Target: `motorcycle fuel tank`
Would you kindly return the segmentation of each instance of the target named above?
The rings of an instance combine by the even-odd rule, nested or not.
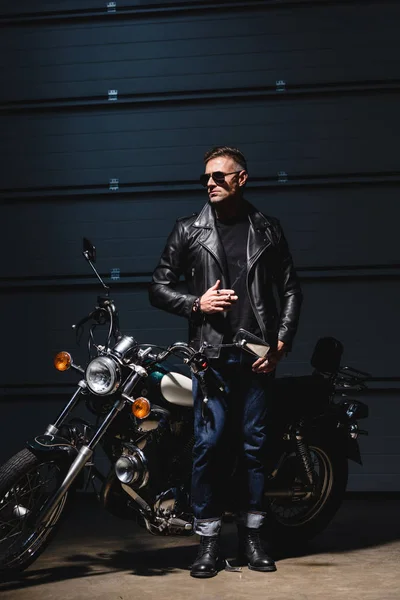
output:
[[[191,379],[180,373],[174,372],[170,372],[162,376],[160,385],[161,392],[165,400],[172,404],[188,407],[193,407],[192,387],[192,383]]]

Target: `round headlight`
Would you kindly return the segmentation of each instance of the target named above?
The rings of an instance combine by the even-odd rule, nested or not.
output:
[[[90,362],[86,370],[86,381],[89,388],[92,393],[98,395],[108,395],[114,392],[119,386],[121,378],[121,374],[118,364],[112,359],[108,357],[97,357]]]

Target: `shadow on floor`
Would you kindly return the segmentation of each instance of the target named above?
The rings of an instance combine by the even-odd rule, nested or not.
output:
[[[123,572],[138,576],[164,576],[180,570],[187,570],[196,556],[196,538],[154,537],[135,525],[115,519],[90,502],[85,501],[78,514],[73,515],[55,543],[46,552],[43,558],[24,573],[0,584],[0,591],[19,589],[54,582]],[[315,555],[341,553],[382,546],[400,540],[400,523],[398,517],[399,495],[365,494],[347,495],[342,507],[333,521],[324,532],[307,544],[299,548],[268,549],[276,561],[310,555],[310,563],[301,562],[305,565],[324,566],[325,562],[315,561]],[[232,522],[224,526],[222,538],[222,549],[225,556],[231,558],[235,556],[236,544],[236,528]],[[48,561],[52,564],[39,568],[35,567]]]
[[[12,590],[26,588],[53,582],[110,574],[114,575],[118,572],[130,573],[137,576],[164,576],[179,570],[188,570],[190,562],[196,557],[196,545],[178,546],[140,550],[136,547],[113,550],[109,552],[72,554],[67,557],[62,565],[56,565],[38,569],[33,566],[23,573],[0,583],[0,591]]]

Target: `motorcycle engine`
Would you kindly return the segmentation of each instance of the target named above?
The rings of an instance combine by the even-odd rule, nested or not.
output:
[[[149,474],[148,463],[145,455],[140,448],[132,444],[125,444],[123,453],[119,459],[115,462],[115,472],[118,479],[121,483],[130,485],[133,489],[139,489],[147,485],[149,478]]]
[[[114,474],[114,480],[130,498],[135,508],[139,510],[149,531],[157,535],[164,534],[185,535],[192,534],[192,519],[189,496],[191,468],[191,460],[192,438],[190,429],[179,423],[169,424],[164,423],[164,427],[150,428],[141,439],[136,440],[136,444],[124,442],[121,455],[115,463]],[[146,432],[146,426],[143,422],[142,432]]]

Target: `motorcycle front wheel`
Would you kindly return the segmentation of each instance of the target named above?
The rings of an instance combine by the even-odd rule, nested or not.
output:
[[[298,545],[313,538],[327,526],[334,516],[342,503],[346,489],[348,477],[348,461],[346,455],[340,448],[340,444],[335,444],[326,440],[315,440],[308,445],[313,466],[314,480],[314,489],[306,498],[284,497],[275,498],[269,496],[266,500],[266,508],[267,516],[265,530],[265,536],[273,545],[282,546]],[[294,452],[286,455],[278,473],[280,486],[288,490],[305,484],[305,479],[299,458]]]
[[[53,460],[41,460],[28,450],[24,449],[15,455],[0,468],[0,575],[3,576],[24,570],[40,556],[55,534],[68,500],[68,493],[64,495],[54,509],[47,521],[37,528],[35,524],[37,516],[46,502],[56,491],[63,479],[64,469]]]

